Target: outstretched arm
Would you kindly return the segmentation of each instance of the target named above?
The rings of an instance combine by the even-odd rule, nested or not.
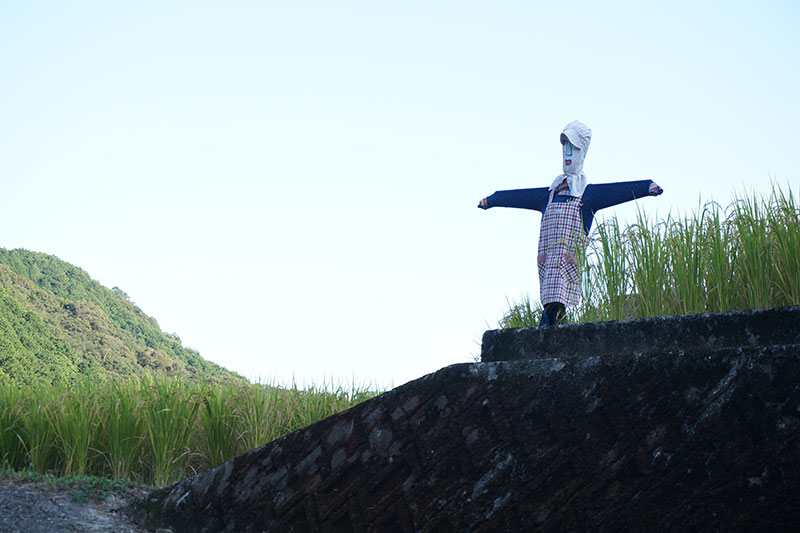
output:
[[[657,196],[663,193],[663,189],[650,180],[641,180],[637,181],[623,182],[604,184],[592,184],[587,187],[583,200],[585,205],[593,212],[629,201],[648,196]]]
[[[543,212],[546,207],[549,194],[549,190],[546,186],[539,188],[498,191],[486,198],[482,199],[478,205],[479,208],[486,209],[493,207],[506,207],[528,209],[535,210]]]

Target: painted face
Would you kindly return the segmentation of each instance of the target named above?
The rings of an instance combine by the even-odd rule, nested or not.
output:
[[[562,147],[563,151],[563,169],[564,173],[569,173],[577,155],[578,148],[574,147],[567,139],[563,139]]]
[[[583,172],[583,167],[584,161],[591,137],[591,131],[584,125],[574,120],[564,128],[559,138],[562,145],[563,155],[562,159],[563,173],[573,176],[581,176]],[[570,139],[573,139],[580,144],[575,145]]]

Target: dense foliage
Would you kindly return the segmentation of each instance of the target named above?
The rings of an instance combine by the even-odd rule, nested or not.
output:
[[[183,346],[176,336],[163,333],[154,319],[146,315],[119,289],[108,289],[90,278],[86,272],[53,256],[19,249],[7,250],[0,248],[0,382],[30,385],[36,383],[70,383],[84,376],[99,378],[105,376],[141,376],[149,372],[163,373],[195,379],[240,380],[238,376],[200,357],[198,353]]]
[[[591,232],[587,253],[583,261],[583,299],[580,306],[570,311],[568,321],[586,322],[800,305],[800,207],[791,190],[785,191],[776,185],[768,197],[739,197],[725,210],[711,201],[698,212],[682,218],[669,216],[666,220],[653,222],[640,212],[636,223],[622,229],[616,218],[607,219]],[[500,321],[501,328],[538,326],[542,306],[526,297],[520,302],[512,303]]]

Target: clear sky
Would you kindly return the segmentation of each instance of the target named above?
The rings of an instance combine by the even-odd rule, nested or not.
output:
[[[80,267],[107,287],[119,286],[167,332],[176,334],[204,357],[251,378],[280,383],[353,382],[381,387],[398,385],[450,364],[474,360],[483,331],[495,326],[510,300],[538,293],[535,258],[540,216],[535,212],[508,209],[478,210],[477,201],[497,190],[548,185],[561,170],[559,132],[576,118],[593,129],[593,137],[584,168],[591,183],[653,178],[666,193],[637,203],[653,216],[692,211],[701,199],[727,204],[735,191],[769,192],[771,178],[796,188],[800,180],[794,156],[800,143],[800,4],[793,0],[752,2],[484,2],[54,1],[0,0],[0,246],[53,254]],[[607,212],[628,221],[637,207],[632,203]]]

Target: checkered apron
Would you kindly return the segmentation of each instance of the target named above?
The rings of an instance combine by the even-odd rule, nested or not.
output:
[[[581,296],[580,285],[580,273],[575,256],[576,246],[580,245],[585,246],[580,209],[582,199],[570,196],[563,202],[553,202],[555,187],[551,192],[542,221],[538,249],[538,269],[540,285],[540,297],[542,305],[557,301],[569,307],[578,304]]]

